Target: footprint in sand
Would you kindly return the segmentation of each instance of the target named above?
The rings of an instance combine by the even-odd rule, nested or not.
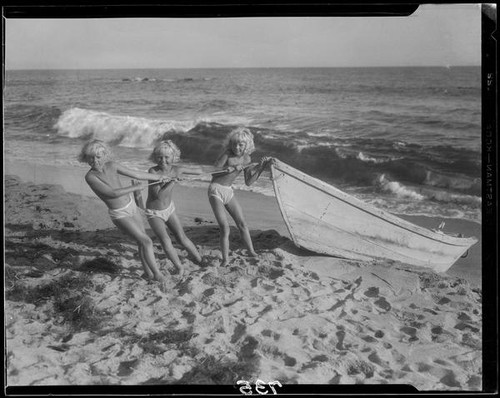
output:
[[[441,326],[436,326],[431,328],[431,333],[434,334],[438,335],[442,334],[444,330],[443,329]]]
[[[250,284],[252,288],[260,287],[261,288],[267,292],[272,291],[276,289],[274,285],[270,284],[265,282],[263,278],[258,276],[259,277],[253,278],[250,282]]]
[[[373,343],[377,341],[374,337],[367,335],[361,337],[362,340],[368,343]]]
[[[439,313],[431,309],[425,308],[422,310],[425,312],[427,312],[433,315],[437,315]]]
[[[249,257],[248,261],[247,259],[249,265],[258,265],[259,263],[259,258],[257,257]]]
[[[357,360],[347,366],[347,375],[352,376],[364,374],[365,377],[369,379],[369,378],[373,377],[375,369],[372,365],[366,362],[361,360]]]
[[[391,352],[392,357],[398,365],[403,365],[402,369],[402,371],[404,367],[408,367],[408,371],[411,371],[406,363],[407,359],[405,356],[395,349],[394,349],[387,347],[385,348],[390,349],[391,349],[390,354]]]
[[[297,360],[295,358],[291,357],[286,354],[284,354],[283,358],[285,366],[293,367],[294,366],[297,364]]]
[[[347,348],[344,348],[343,343],[346,333],[345,332],[343,329],[339,329],[336,333],[337,339],[338,337],[338,343],[337,341],[336,348],[339,350],[344,350]]]
[[[379,296],[379,288],[375,287],[369,287],[364,293],[365,296],[371,298],[378,298],[374,303],[376,306],[383,310],[387,312],[388,311],[392,308],[391,304],[382,296]]]
[[[440,377],[439,381],[443,384],[449,387],[462,387],[462,385],[457,381],[455,373],[452,370],[440,367],[436,367],[424,362],[417,363],[417,367],[418,365],[417,372],[426,372],[436,377]]]
[[[388,311],[392,308],[391,304],[384,298],[386,297],[381,297],[373,303],[375,304],[375,305],[384,310],[387,312]]]
[[[465,322],[470,321],[472,321],[471,317],[465,313],[463,312],[462,312],[457,316],[458,320],[465,321]]]
[[[208,297],[212,296],[215,292],[215,288],[209,288],[205,290],[204,290],[202,294],[204,297]]]
[[[264,290],[269,292],[270,291],[276,290],[275,289],[274,285],[270,285],[265,283],[262,283],[261,285]]]
[[[459,322],[453,327],[458,330],[463,331],[466,329],[474,333],[479,333],[480,331],[480,329],[473,326],[467,323],[461,322]]]
[[[378,355],[376,352],[372,352],[368,357],[368,360],[371,361],[371,362],[383,367],[389,367],[389,363],[387,361],[383,361]]]
[[[133,359],[135,360],[128,361],[124,361],[120,363],[118,371],[118,376],[127,376],[133,373],[135,369],[139,363],[139,359]]]
[[[442,366],[448,367],[452,366],[452,364],[442,359],[436,358],[438,359],[434,359],[434,363],[435,363]]]
[[[440,381],[442,383],[450,387],[462,387],[460,383],[456,380],[456,376],[454,372],[450,370],[449,370],[446,375],[441,378]]]
[[[258,340],[251,336],[247,336],[241,348],[238,356],[243,360],[247,360],[253,358],[255,355],[255,351],[259,344]]]
[[[273,332],[272,331],[268,329],[265,329],[261,331],[261,334],[266,337],[271,337]],[[298,330],[296,330],[297,332],[298,335]],[[295,335],[295,330],[294,333]]]
[[[450,303],[451,301],[450,299],[445,297],[441,297],[440,299],[436,301],[438,305],[442,305]]]
[[[329,360],[329,359],[326,355],[322,354],[320,355],[318,355],[312,358],[311,361],[322,362],[328,362]]]
[[[418,364],[417,362],[417,371],[420,372],[429,372],[432,368],[432,366],[428,364],[423,362],[419,362]]]
[[[477,350],[480,350],[482,346],[481,339],[477,337],[479,336],[473,335],[469,333],[464,333],[462,337],[461,343],[470,347]]]
[[[416,338],[417,329],[413,327],[405,326],[400,329],[401,333],[402,332],[411,337],[409,339],[408,341],[411,342],[419,340],[417,336]]]
[[[378,297],[379,293],[379,288],[375,287],[371,287],[366,291],[365,290],[364,295],[371,298],[376,297]]]
[[[246,327],[244,324],[238,323],[237,324],[233,332],[233,334],[230,341],[233,344],[237,342],[245,333],[246,331]]]
[[[384,379],[390,380],[394,379],[394,370],[390,369],[385,369],[381,371],[380,374]]]
[[[477,390],[481,389],[482,381],[482,380],[481,376],[471,375],[467,382],[467,386],[472,389]]]
[[[183,318],[185,318],[188,324],[193,324],[196,319],[196,315],[188,311],[184,310],[182,313]]]
[[[297,365],[297,359],[286,354],[276,347],[272,347],[272,348],[265,349],[264,352],[271,355],[270,356],[274,359],[273,360],[283,361],[284,365],[288,367],[293,367]]]

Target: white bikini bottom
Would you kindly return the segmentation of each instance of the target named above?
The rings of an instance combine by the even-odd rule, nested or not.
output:
[[[165,221],[166,222],[174,212],[175,210],[175,206],[173,200],[166,209],[157,210],[155,209],[145,209],[145,213],[147,218],[149,219],[154,218],[159,218]]]

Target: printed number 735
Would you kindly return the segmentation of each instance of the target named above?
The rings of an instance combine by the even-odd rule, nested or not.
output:
[[[255,389],[258,394],[264,395],[268,393],[266,389],[266,385],[267,383],[275,396],[277,393],[274,387],[276,385],[282,387],[281,383],[278,381],[274,381],[266,383],[261,380],[257,379],[255,383]],[[252,386],[248,381],[244,380],[239,380],[236,384],[241,385],[240,392],[245,395],[252,395]]]

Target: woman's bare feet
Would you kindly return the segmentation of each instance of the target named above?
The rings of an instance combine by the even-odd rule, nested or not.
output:
[[[195,263],[196,264],[201,268],[205,268],[209,266],[210,264],[208,259],[204,256],[202,256],[200,261]]]
[[[167,291],[167,279],[163,276],[159,276],[157,277],[156,278],[157,283],[158,282],[160,286],[160,290],[164,293],[168,292]]]
[[[175,272],[174,270],[173,274],[178,276],[179,278],[183,279],[183,278],[185,274],[185,268],[181,265],[177,265],[179,266],[175,266]]]
[[[151,280],[154,279],[154,274],[152,272],[148,267],[144,267],[144,273],[140,276],[143,276],[141,277],[147,280]]]
[[[208,265],[208,261],[206,260],[205,256],[200,256],[199,259],[191,256],[190,258],[192,262],[200,267],[205,267]]]
[[[190,255],[188,258],[195,264],[200,265],[203,261],[204,257],[199,255],[197,256]]]
[[[142,273],[140,277],[143,279],[148,280],[153,280],[154,278],[150,276],[145,272],[143,273]]]

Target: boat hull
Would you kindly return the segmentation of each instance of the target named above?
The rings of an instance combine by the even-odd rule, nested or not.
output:
[[[298,246],[318,253],[355,260],[388,259],[422,267],[431,268],[438,272],[445,272],[478,240],[474,238],[460,238],[429,230],[402,219],[392,214],[376,208],[320,180],[314,178],[276,159],[271,166],[273,185],[281,212],[293,241]]]

